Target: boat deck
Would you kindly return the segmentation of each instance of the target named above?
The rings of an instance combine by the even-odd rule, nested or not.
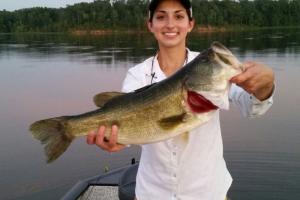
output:
[[[105,174],[96,176],[80,181],[67,192],[60,200],[120,200],[119,196],[121,190],[121,194],[126,195],[123,197],[121,199],[127,199],[127,194],[134,193],[135,183],[131,181],[135,179],[138,163],[114,170]]]
[[[89,186],[88,189],[76,200],[109,200],[119,200],[118,193],[118,186]]]

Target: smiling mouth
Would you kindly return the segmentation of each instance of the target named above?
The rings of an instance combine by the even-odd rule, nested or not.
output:
[[[163,34],[163,35],[170,36],[175,36],[179,34],[176,32],[166,32],[164,33]]]

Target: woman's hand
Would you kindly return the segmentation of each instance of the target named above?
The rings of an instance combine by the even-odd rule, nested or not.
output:
[[[230,81],[237,84],[237,85],[241,87],[250,94],[252,94],[258,99],[262,101],[270,97],[272,94],[274,86],[274,74],[271,68],[265,65],[251,61],[250,61],[243,63],[243,65],[245,69],[242,73],[238,75],[233,77]]]
[[[126,147],[125,146],[125,145],[118,144],[117,141],[118,127],[115,125],[114,124],[111,128],[111,133],[108,141],[106,140],[104,136],[105,132],[105,126],[100,126],[97,131],[92,131],[88,133],[87,138],[87,143],[91,145],[93,145],[95,144],[102,149],[107,151],[110,152],[116,152],[121,150]]]

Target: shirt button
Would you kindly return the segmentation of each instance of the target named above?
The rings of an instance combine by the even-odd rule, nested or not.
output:
[[[176,178],[178,176],[175,174],[172,175]]]
[[[176,152],[173,152],[173,155],[176,156]]]

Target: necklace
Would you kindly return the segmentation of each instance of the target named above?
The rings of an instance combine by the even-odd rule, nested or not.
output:
[[[152,60],[151,68],[151,72],[150,77],[151,75],[151,80],[150,84],[153,84],[153,80],[157,78],[155,75],[154,68],[154,61],[158,54],[159,53],[156,53]],[[185,60],[184,65],[183,66],[187,64],[188,60],[188,52],[186,49]]]

